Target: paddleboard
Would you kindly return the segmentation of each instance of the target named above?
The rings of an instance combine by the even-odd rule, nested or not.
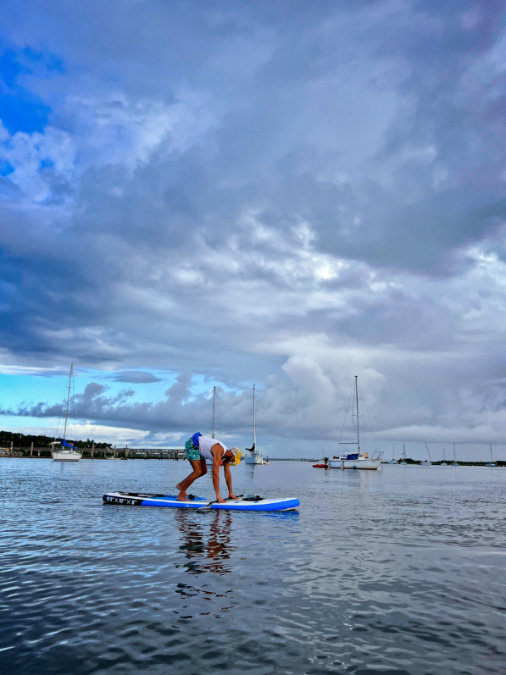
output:
[[[108,504],[139,506],[148,506],[193,509],[233,510],[238,511],[286,511],[295,509],[301,504],[297,498],[266,499],[258,496],[246,497],[228,500],[224,503],[219,503],[196,497],[187,502],[177,500],[176,496],[142,493],[112,492],[103,495],[103,503]]]

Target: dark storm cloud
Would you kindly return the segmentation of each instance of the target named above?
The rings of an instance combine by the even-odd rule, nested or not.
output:
[[[299,435],[328,434],[355,369],[369,374],[378,399],[389,400],[392,408],[377,407],[386,428],[416,423],[416,415],[436,426],[445,407],[437,387],[424,381],[438,376],[437,358],[444,344],[448,365],[449,399],[462,408],[457,393],[480,362],[485,379],[504,371],[502,320],[505,191],[504,5],[493,0],[452,3],[390,1],[287,3],[88,1],[86,6],[55,2],[8,3],[1,24],[13,55],[29,46],[44,56],[17,76],[16,85],[30,91],[50,111],[45,129],[27,134],[0,127],[0,159],[11,169],[2,179],[0,335],[8,363],[47,364],[75,359],[90,367],[117,369],[116,381],[135,384],[160,381],[140,368],[181,373],[163,403],[137,404],[128,391],[119,400],[95,388],[82,395],[81,414],[100,421],[174,429],[205,412],[208,399],[189,396],[191,375],[198,374],[240,389],[254,379],[267,383],[269,428],[288,435],[289,419]],[[397,423],[391,392],[393,373],[414,404]],[[242,419],[237,400],[231,394],[226,403]],[[49,406],[26,407],[34,415],[48,414]],[[62,65],[50,71],[51,58]]]

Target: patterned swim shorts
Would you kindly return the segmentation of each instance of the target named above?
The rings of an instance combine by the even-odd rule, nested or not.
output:
[[[185,444],[185,450],[186,458],[190,460],[200,460],[201,458],[198,448],[194,446],[192,438],[189,438]]]

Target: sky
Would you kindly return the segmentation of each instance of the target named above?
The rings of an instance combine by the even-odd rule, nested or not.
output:
[[[409,456],[423,458],[427,442],[434,460],[456,443],[460,458],[488,459],[490,443],[498,459],[506,459],[506,9],[503,0],[382,0],[342,1],[116,0],[69,3],[65,0],[3,0],[0,27],[0,427],[12,431],[51,434],[64,403],[70,362],[74,363],[74,435],[139,448],[181,444],[196,431],[211,432],[213,390],[216,386],[216,437],[244,448],[252,436],[252,388],[255,383],[258,449],[272,457],[315,457],[340,453],[339,442],[353,435],[347,410],[356,375],[364,403],[364,449],[399,453],[404,442]]]

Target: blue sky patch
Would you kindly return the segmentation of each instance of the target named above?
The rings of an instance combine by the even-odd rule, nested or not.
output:
[[[7,176],[12,173],[14,172],[14,168],[10,163],[10,162],[0,159],[0,176]]]
[[[36,131],[42,132],[47,123],[50,111],[49,107],[27,92],[11,94],[0,93],[0,118],[5,128],[12,134],[19,132],[31,133]]]
[[[24,132],[28,133],[41,132],[47,124],[51,108],[41,101],[39,97],[20,83],[20,77],[37,71],[37,76],[49,76],[63,72],[62,61],[52,54],[44,54],[30,48],[26,48],[17,52],[13,50],[7,49],[0,53],[0,119],[7,130],[12,134],[18,132]]]

